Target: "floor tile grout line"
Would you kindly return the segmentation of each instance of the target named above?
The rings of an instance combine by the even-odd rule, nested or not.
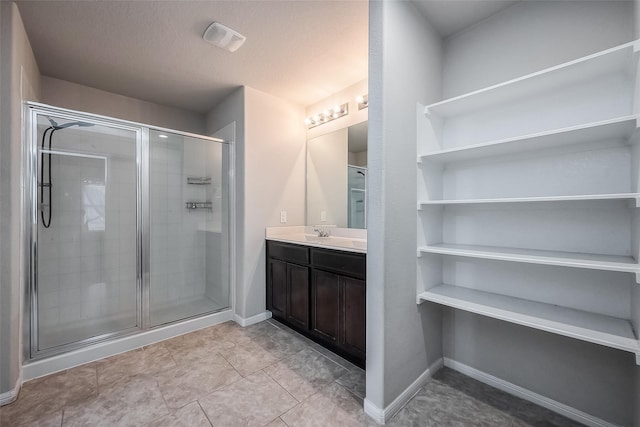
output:
[[[306,344],[312,349],[323,355],[326,358],[330,360],[334,363],[349,371],[353,370],[353,368],[366,370],[357,366],[349,361],[343,358],[339,355],[324,347],[316,342],[294,330],[283,324],[279,324],[281,325],[275,326],[279,329],[286,332],[292,336],[302,341]],[[329,351],[336,356],[340,358],[350,365],[349,367],[342,365],[321,352],[320,350],[324,350]]]
[[[282,416],[292,411],[296,408],[301,406],[305,403],[309,401],[315,396],[321,393],[325,389],[331,385],[331,381],[330,383],[326,384],[318,389],[312,394],[299,403],[282,414],[280,416],[282,419]],[[288,427],[290,425],[288,424],[283,420]]]
[[[341,365],[335,361],[326,356],[316,349],[312,347],[308,347],[313,351],[314,351],[327,360],[339,367],[345,371],[346,372],[341,375],[342,376],[350,371],[349,369]]]
[[[236,368],[223,354],[219,352],[218,354],[224,359],[239,376],[241,380],[242,379],[245,378]],[[227,385],[223,386],[226,387],[226,386]],[[233,381],[236,382],[238,381]],[[222,386],[221,388],[223,388]]]
[[[303,402],[301,401],[291,394],[288,389],[281,384],[280,383],[279,381],[272,376],[263,368],[262,371],[263,372],[284,390],[297,402],[299,403]]]
[[[196,402],[200,408],[210,425],[211,426],[213,427],[214,424],[213,423],[209,417],[208,413],[206,412],[199,401],[199,399],[197,399]],[[220,390],[219,388],[218,390]]]
[[[169,412],[169,413],[162,416],[157,418],[159,418],[174,413],[173,408],[170,407],[165,397],[159,382],[155,374],[154,373],[153,377],[156,383],[158,390],[163,401],[165,406]]]

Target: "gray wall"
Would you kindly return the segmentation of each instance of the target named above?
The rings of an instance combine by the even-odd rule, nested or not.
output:
[[[369,118],[368,165],[369,169],[367,283],[367,403],[381,409],[386,407],[435,361],[442,357],[441,340],[441,316],[437,305],[416,305],[416,233],[417,229],[416,208],[416,103],[433,103],[441,98],[441,38],[422,17],[412,2],[370,2]]]
[[[244,319],[266,312],[266,294],[265,227],[281,225],[304,225],[305,141],[304,108],[247,86],[235,91],[207,115],[207,129],[210,134],[235,121],[236,125],[236,313]],[[288,224],[280,224],[280,210],[286,210],[288,214]]]
[[[200,134],[205,132],[205,119],[204,115],[172,107],[157,104],[124,96],[50,77],[43,76],[41,80],[42,88],[42,102],[50,105],[122,119],[162,127]]]
[[[206,115],[206,134],[212,135],[231,124],[235,133],[234,139],[235,147],[235,186],[236,190],[235,217],[236,236],[235,241],[236,266],[235,279],[237,284],[235,295],[235,310],[236,314],[244,313],[244,303],[240,311],[240,303],[245,299],[244,290],[239,284],[244,282],[244,272],[242,268],[241,256],[244,252],[244,205],[242,201],[244,197],[244,162],[245,142],[244,87],[240,87],[229,95]]]
[[[10,392],[15,386],[20,374],[21,358],[21,282],[24,277],[21,238],[22,217],[21,212],[21,164],[22,100],[38,100],[40,75],[16,5],[9,2],[0,2],[0,177],[0,394]]]
[[[448,357],[608,421],[624,425],[632,425],[638,394],[634,394],[634,377],[639,370],[630,354],[470,314],[447,309],[444,318],[444,355]],[[633,14],[631,2],[614,1],[600,2],[585,1],[577,2],[521,2],[469,29],[447,39],[444,43],[444,95],[453,96],[536,71],[630,41],[633,37]]]
[[[306,128],[304,123],[305,111],[303,107],[248,87],[245,90],[245,118],[246,146],[244,163],[245,189],[244,198],[245,208],[244,263],[245,279],[243,285],[238,281],[238,286],[243,286],[245,294],[245,318],[264,312],[266,308],[266,262],[265,227],[284,225],[305,225],[305,186]],[[282,210],[287,211],[288,219],[286,224],[280,224],[280,214]]]
[[[444,41],[443,76],[443,96],[447,98],[502,82],[585,56],[633,40],[633,14],[631,1],[587,1],[522,1],[485,20],[467,30],[454,34]]]
[[[452,309],[445,309],[444,314],[444,353],[446,357],[530,390],[618,425],[629,426],[633,425],[634,404],[637,405],[634,380],[635,358],[633,354],[505,322]]]

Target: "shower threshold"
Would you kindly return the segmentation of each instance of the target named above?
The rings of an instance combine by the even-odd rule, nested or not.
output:
[[[228,308],[228,304],[222,304],[205,295],[157,304],[153,304],[150,313],[150,318],[152,326],[157,326],[177,321],[178,320],[194,317]]]

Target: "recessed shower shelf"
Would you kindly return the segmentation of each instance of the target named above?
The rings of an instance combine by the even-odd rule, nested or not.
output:
[[[208,177],[187,177],[187,184],[196,185],[210,185],[212,181],[212,178],[207,176]]]
[[[211,211],[213,209],[212,202],[186,202],[185,204],[187,210],[191,210],[206,209]]]

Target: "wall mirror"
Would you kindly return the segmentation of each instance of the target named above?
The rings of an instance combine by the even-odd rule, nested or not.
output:
[[[307,225],[317,225],[334,226],[344,228],[366,228],[367,217],[366,212],[367,177],[367,121],[307,140],[307,154],[306,221]]]

